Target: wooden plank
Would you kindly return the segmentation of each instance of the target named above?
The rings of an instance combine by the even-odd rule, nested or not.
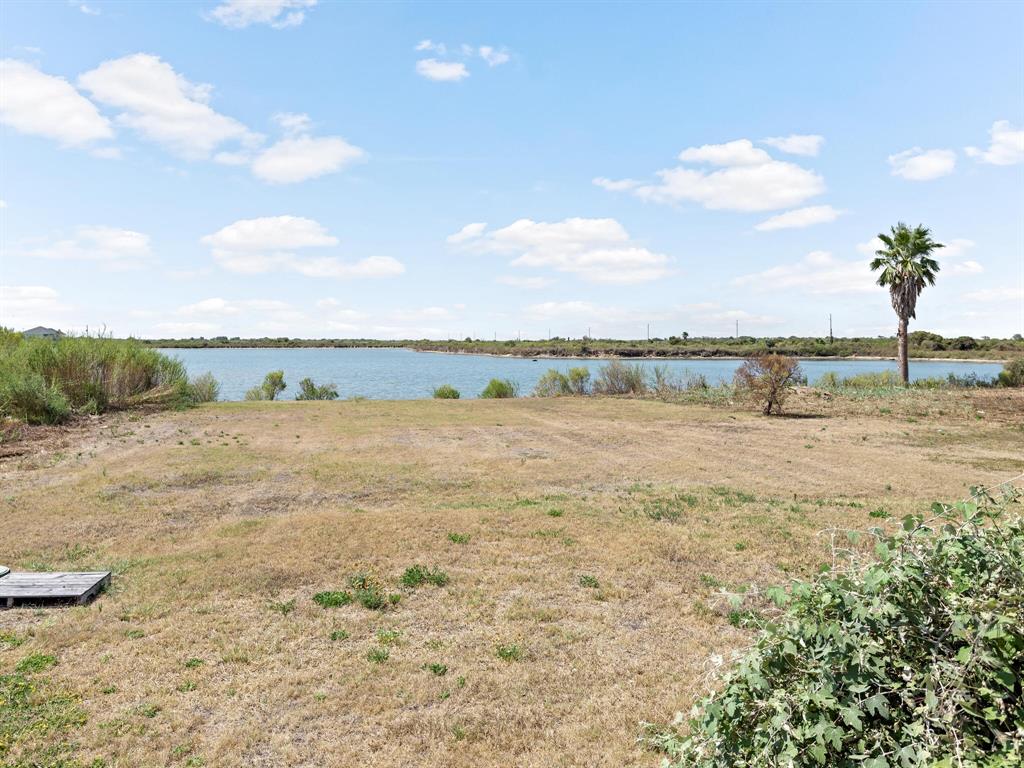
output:
[[[80,603],[85,602],[110,583],[111,573],[107,572],[97,572],[9,573],[0,580],[0,601],[6,601],[9,608],[15,600],[74,599]]]

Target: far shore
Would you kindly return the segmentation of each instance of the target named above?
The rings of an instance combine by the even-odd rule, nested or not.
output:
[[[601,354],[583,355],[557,355],[543,354],[525,355],[453,350],[438,350],[418,349],[410,347],[395,347],[416,352],[449,355],[461,355],[503,358],[517,358],[533,360],[628,360],[646,361],[669,360],[745,360],[746,356],[716,355],[712,356],[696,355],[654,355],[628,356]],[[896,356],[868,356],[864,355],[844,356],[798,356],[791,356],[802,361],[897,361]],[[988,358],[917,357],[909,357],[910,362],[936,362],[1005,364],[1008,360]],[[349,347],[349,349],[377,349],[380,347]]]

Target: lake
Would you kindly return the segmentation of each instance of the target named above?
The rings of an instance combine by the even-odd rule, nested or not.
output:
[[[507,378],[517,382],[522,394],[529,394],[540,376],[551,367],[563,372],[574,366],[586,366],[594,373],[608,361],[599,359],[537,359],[430,353],[395,348],[363,349],[303,348],[296,349],[249,348],[245,349],[167,349],[162,351],[181,360],[192,376],[208,371],[220,382],[222,400],[242,400],[247,389],[260,383],[268,371],[283,369],[288,388],[281,398],[293,399],[299,380],[308,377],[319,383],[332,382],[337,385],[340,397],[362,396],[373,399],[416,399],[430,397],[434,387],[447,383],[459,390],[464,398],[476,397],[491,378]],[[741,361],[716,359],[638,360],[649,369],[655,365],[665,365],[678,377],[688,372],[703,374],[710,384],[730,380]],[[812,383],[826,372],[833,371],[841,377],[897,369],[894,361],[815,359],[801,361],[802,370]],[[949,361],[912,361],[910,367],[911,379],[945,377],[950,373],[992,378],[1002,369],[1001,364]]]

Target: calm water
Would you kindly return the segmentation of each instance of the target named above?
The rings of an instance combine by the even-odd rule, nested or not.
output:
[[[172,349],[163,351],[182,360],[192,376],[209,370],[221,384],[221,399],[242,400],[246,390],[260,382],[268,371],[282,369],[289,387],[282,397],[289,399],[294,397],[299,379],[309,377],[318,383],[335,382],[341,398],[359,395],[374,399],[413,399],[430,397],[434,387],[447,383],[459,390],[464,398],[477,396],[491,378],[507,378],[518,382],[522,393],[529,394],[540,376],[551,367],[564,372],[572,366],[587,366],[594,374],[605,361],[599,360],[532,359],[413,352],[403,349]],[[710,384],[730,380],[740,361],[731,360],[699,359],[642,361],[649,368],[656,364],[668,366],[675,376],[690,372],[703,374]],[[933,362],[912,362],[909,370],[912,378],[945,377],[948,373],[993,378],[1002,369],[999,363]],[[891,361],[807,360],[800,363],[811,383],[826,372],[833,371],[842,377],[863,373],[897,369],[895,363]]]

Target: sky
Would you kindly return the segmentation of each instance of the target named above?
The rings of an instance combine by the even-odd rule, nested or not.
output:
[[[868,268],[877,235],[899,221],[926,225],[941,244],[939,280],[921,296],[911,330],[1006,338],[1024,327],[1024,3],[346,3],[311,0],[208,0],[203,2],[3,1],[0,20],[0,325],[21,329],[39,325],[150,338],[232,336],[393,338],[642,337],[743,335],[827,335],[829,317],[838,336],[894,335],[896,315]]]

